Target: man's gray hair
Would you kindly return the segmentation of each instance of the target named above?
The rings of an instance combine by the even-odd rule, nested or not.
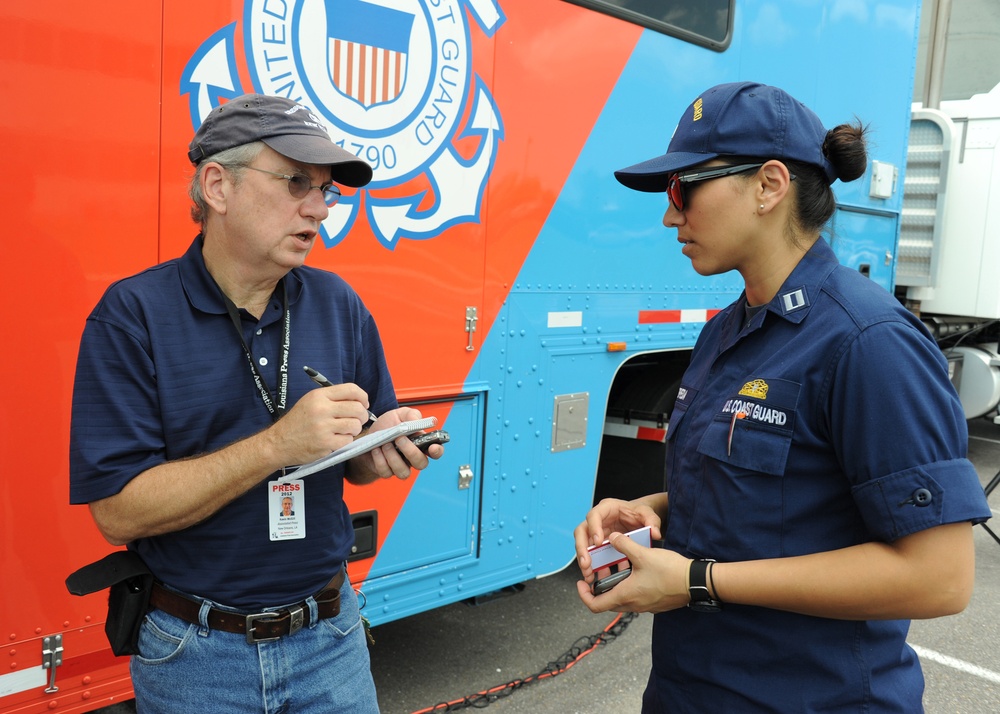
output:
[[[192,201],[191,212],[192,220],[204,228],[208,207],[201,189],[200,183],[203,167],[210,162],[218,163],[232,173],[234,183],[238,185],[242,179],[244,167],[249,166],[259,155],[265,147],[264,142],[252,142],[221,151],[214,155],[207,157],[198,164],[190,182],[188,192]]]

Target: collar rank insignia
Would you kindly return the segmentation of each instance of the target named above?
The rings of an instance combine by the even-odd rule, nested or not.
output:
[[[804,288],[800,287],[781,294],[779,297],[782,310],[786,315],[809,305],[809,301]]]

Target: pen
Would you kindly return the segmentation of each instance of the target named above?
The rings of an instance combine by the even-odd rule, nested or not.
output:
[[[729,428],[727,446],[727,456],[731,456],[732,443],[735,426],[737,420],[746,418],[746,414],[740,410],[732,414],[731,423]]]
[[[303,369],[310,378],[319,385],[323,387],[327,387],[334,386],[326,377],[316,370],[308,366],[303,366]],[[368,410],[369,421],[365,424],[363,428],[369,428],[375,421],[377,417],[372,411]]]

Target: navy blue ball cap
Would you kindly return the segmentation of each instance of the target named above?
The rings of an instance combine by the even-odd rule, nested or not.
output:
[[[824,154],[823,147],[827,132],[818,116],[806,106],[779,88],[752,82],[720,84],[705,91],[686,109],[675,130],[665,154],[615,172],[616,179],[628,188],[646,192],[662,192],[666,190],[668,179],[674,173],[722,156],[734,156],[792,160],[814,165],[822,169],[831,184],[837,179],[836,170]]]
[[[258,94],[247,94],[235,98],[213,109],[198,129],[189,146],[188,157],[194,165],[224,150],[261,140],[279,154],[303,163],[330,166],[333,181],[352,187],[362,187],[371,181],[374,172],[368,163],[334,143],[320,117],[305,105],[283,97]]]

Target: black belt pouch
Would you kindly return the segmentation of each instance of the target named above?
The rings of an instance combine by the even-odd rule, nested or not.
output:
[[[66,579],[66,585],[70,593],[83,596],[109,587],[109,607],[105,630],[112,650],[116,656],[138,654],[137,642],[140,626],[147,611],[153,582],[153,575],[144,562],[136,553],[127,550],[115,552],[96,562],[77,570]]]

